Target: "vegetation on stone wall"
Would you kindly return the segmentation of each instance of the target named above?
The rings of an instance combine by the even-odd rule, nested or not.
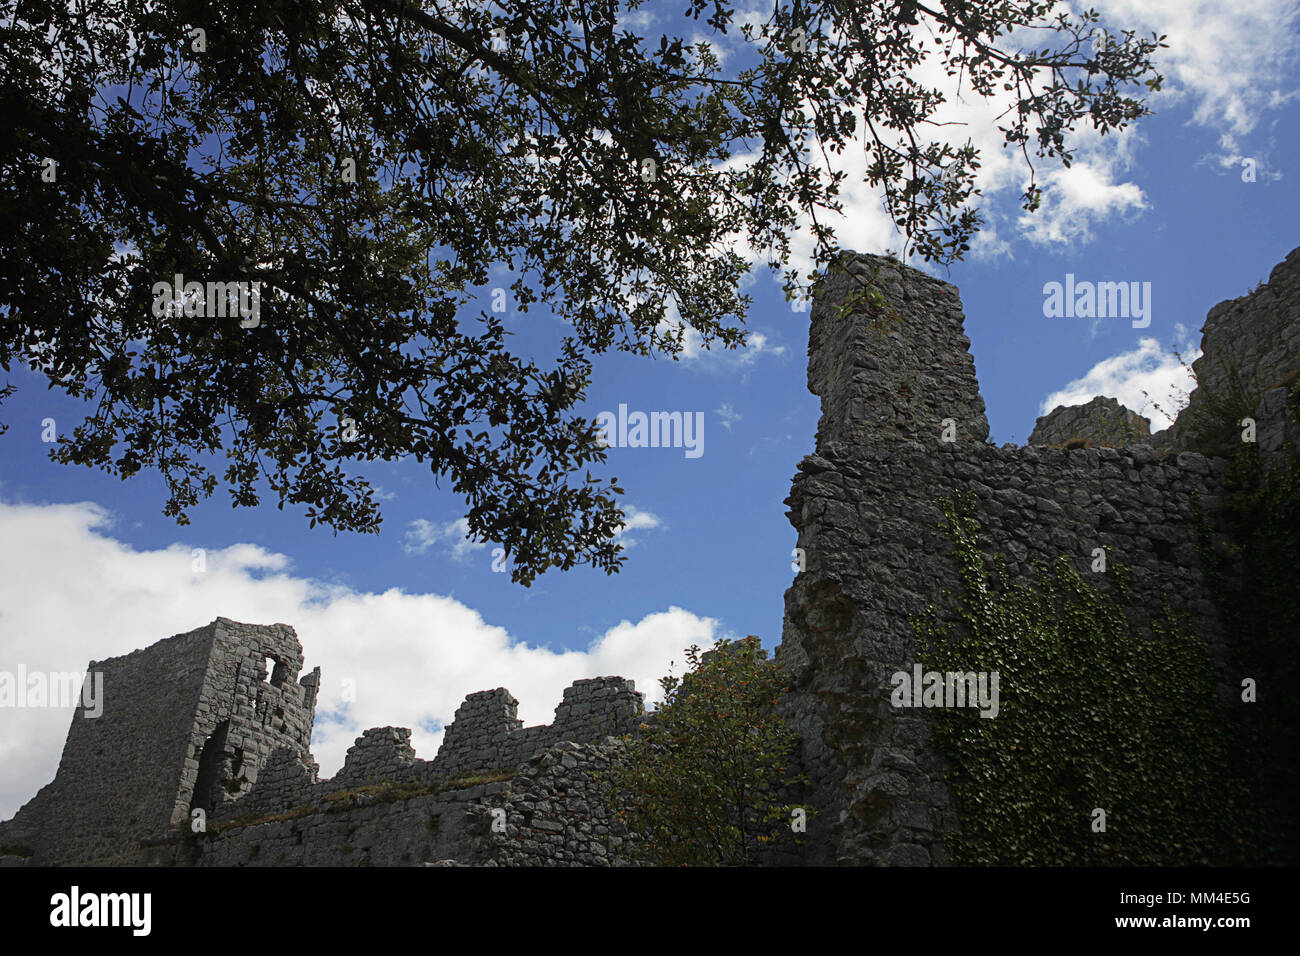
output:
[[[1230,675],[1239,695],[1228,715],[1233,742],[1234,771],[1244,781],[1249,793],[1244,816],[1255,854],[1251,862],[1294,865],[1300,858],[1300,817],[1295,798],[1300,777],[1294,734],[1300,719],[1300,702],[1295,691],[1300,678],[1300,516],[1300,455],[1291,447],[1269,465],[1262,463],[1257,444],[1241,443],[1231,463],[1221,505],[1213,517],[1199,507],[1201,556],[1212,596],[1221,610],[1228,639]],[[1300,381],[1291,386],[1288,407],[1293,418],[1300,422]],[[1215,548],[1211,519],[1228,534],[1227,548]],[[1248,679],[1255,683],[1252,695],[1242,683]]]
[[[791,807],[779,802],[783,787],[797,780],[785,774],[797,737],[773,709],[786,681],[775,663],[767,660],[756,636],[741,641],[718,640],[712,652],[704,653],[695,645],[687,651],[688,672],[681,678],[670,675],[659,680],[665,696],[653,722],[643,724],[641,733],[626,737],[628,752],[609,778],[624,810],[624,823],[638,836],[646,862],[667,866],[698,865],[753,865],[762,847],[790,829]]]
[[[1143,394],[1156,411],[1183,430],[1183,441],[1187,448],[1207,455],[1218,456],[1233,448],[1238,436],[1239,421],[1253,413],[1260,397],[1258,387],[1249,382],[1235,359],[1225,354],[1221,358],[1224,379],[1213,388],[1203,386],[1194,365],[1188,364],[1176,348],[1174,354],[1193,386],[1190,392],[1173,394],[1168,408],[1162,406],[1144,390]]]
[[[1088,582],[1063,555],[1049,568],[1039,564],[1035,582],[1011,584],[999,555],[990,574],[980,549],[972,498],[943,501],[962,586],[954,622],[940,622],[935,608],[915,620],[919,659],[927,670],[999,673],[999,709],[995,719],[982,718],[976,709],[938,709],[934,741],[951,762],[947,777],[959,810],[961,829],[945,839],[956,863],[1012,865],[1161,865],[1233,862],[1239,849],[1233,827],[1235,800],[1226,772],[1227,750],[1214,690],[1212,661],[1204,640],[1187,630],[1166,606],[1147,627],[1134,626],[1125,610],[1129,593],[1125,568],[1113,561],[1105,574],[1112,586],[1105,589]],[[1099,832],[1097,810],[1105,811],[1105,832]]]

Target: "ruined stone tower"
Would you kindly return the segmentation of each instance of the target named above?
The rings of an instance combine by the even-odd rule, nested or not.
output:
[[[945,761],[930,743],[933,723],[929,711],[891,707],[891,674],[911,671],[917,662],[913,618],[934,604],[940,621],[952,621],[956,574],[941,499],[973,494],[987,559],[1002,554],[1012,581],[1031,575],[1034,558],[1049,565],[1062,554],[1083,574],[1099,549],[1131,570],[1133,619],[1139,627],[1168,601],[1206,641],[1223,668],[1223,630],[1197,558],[1193,495],[1209,510],[1218,503],[1226,461],[1183,450],[1160,455],[1149,445],[1071,449],[991,446],[957,288],[888,258],[847,253],[831,270],[811,312],[808,383],[823,405],[815,451],[801,462],[787,505],[807,565],[787,592],[783,638],[776,657],[795,678],[785,711],[802,738],[802,767],[812,782],[806,801],[820,811],[809,825],[803,862],[814,864],[941,865],[950,862],[942,837],[960,825],[944,775]]]
[[[211,813],[249,791],[273,749],[284,746],[305,754],[310,744],[320,669],[298,680],[304,654],[293,629],[285,625],[251,626],[220,618],[207,625],[120,657],[89,663],[88,672],[103,674],[103,713],[91,718],[80,705],[72,720],[56,777],[0,829],[0,842],[29,846],[42,864],[107,864],[140,862],[139,845],[166,838],[172,825],[186,820],[196,807]]]

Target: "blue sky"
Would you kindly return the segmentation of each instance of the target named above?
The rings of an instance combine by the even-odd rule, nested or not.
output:
[[[325,671],[314,749],[324,774],[334,773],[352,740],[370,725],[410,725],[420,756],[431,757],[458,702],[470,691],[504,685],[516,693],[526,723],[548,722],[564,685],[580,677],[621,672],[647,691],[689,643],[753,633],[771,648],[778,642],[795,538],[782,505],[799,459],[812,450],[819,405],[806,387],[807,314],[792,310],[765,269],[752,284],[751,342],[743,352],[708,353],[691,348],[680,362],[611,355],[599,361],[586,409],[703,412],[703,455],[689,459],[680,448],[614,448],[605,467],[625,487],[627,561],[613,578],[585,568],[547,574],[526,590],[493,569],[492,545],[467,542],[459,526],[464,504],[414,462],[380,464],[366,474],[385,496],[382,534],[333,536],[290,508],[231,509],[221,489],[182,528],[161,514],[162,485],[152,474],[122,482],[100,473],[51,464],[40,435],[44,418],[70,430],[86,411],[23,371],[10,376],[20,389],[2,410],[10,429],[0,444],[0,669],[83,670],[88,659],[119,655],[223,616],[255,623],[282,621],[297,627],[309,664]],[[1143,403],[1144,387],[1163,401],[1182,379],[1172,348],[1192,360],[1207,310],[1254,287],[1300,240],[1300,204],[1294,168],[1300,115],[1296,1],[1258,0],[1231,5],[1175,0],[1112,0],[1092,4],[1107,17],[1170,37],[1159,63],[1168,87],[1150,100],[1157,113],[1124,135],[1085,139],[1071,171],[1045,166],[1046,207],[1027,221],[1016,203],[1025,169],[1000,151],[985,108],[955,106],[984,150],[985,233],[966,261],[936,273],[959,286],[994,441],[1024,444],[1038,414],[1105,393],[1167,425]],[[0,818],[7,817],[53,775],[71,709],[0,709]],[[1079,280],[1150,282],[1153,321],[1141,330],[1125,319],[1045,318],[1043,286],[1068,274]],[[874,194],[852,189],[839,237],[845,247],[878,252],[896,245]],[[557,333],[555,319],[531,312],[506,318],[518,349],[547,358]],[[356,701],[340,699],[344,679],[357,681]],[[1254,182],[1242,180],[1246,158],[1254,160]],[[659,28],[652,1],[642,19]],[[203,570],[195,571],[195,549],[203,549]]]

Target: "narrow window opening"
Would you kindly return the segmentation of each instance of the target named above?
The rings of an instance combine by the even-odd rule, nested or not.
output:
[[[287,668],[283,663],[268,655],[265,659],[266,668],[264,680],[275,687],[279,687],[283,685],[287,675]]]

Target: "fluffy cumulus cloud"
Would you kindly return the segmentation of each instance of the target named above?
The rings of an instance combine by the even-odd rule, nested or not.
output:
[[[1042,403],[1039,414],[1043,416],[1058,406],[1083,405],[1098,395],[1116,398],[1122,405],[1151,419],[1153,431],[1160,431],[1172,424],[1172,418],[1182,406],[1195,383],[1187,369],[1201,354],[1198,349],[1181,352],[1182,359],[1172,351],[1165,349],[1156,338],[1143,338],[1136,348],[1108,358],[1094,365],[1086,374],[1046,397]]]
[[[1041,174],[1039,184],[1043,190],[1043,205],[1032,214],[1022,213],[1018,216],[1017,225],[1022,235],[1034,243],[1067,245],[1092,240],[1094,226],[1109,219],[1139,213],[1149,207],[1143,189],[1133,182],[1122,181],[1131,160],[1131,145],[1140,138],[1134,127],[1119,133],[1102,137],[1090,130],[1082,131],[1076,143],[1077,155],[1070,167],[1051,167]]]
[[[1300,3],[1295,0],[1244,0],[1235,4],[1208,0],[1093,0],[1092,4],[1109,22],[1122,23],[1144,35],[1156,32],[1167,35],[1168,49],[1159,51],[1158,66],[1169,82],[1161,98],[1167,103],[1184,100],[1192,112],[1193,121],[1218,132],[1224,147],[1231,150],[1254,131],[1265,115],[1300,94],[1288,79],[1300,50]]]
[[[306,668],[323,668],[313,749],[324,776],[336,773],[348,748],[366,727],[390,725],[411,727],[417,754],[431,759],[441,742],[442,731],[467,693],[505,685],[520,701],[519,715],[526,725],[550,722],[565,687],[578,678],[615,674],[630,677],[652,702],[660,678],[691,644],[708,645],[721,631],[717,621],[674,607],[613,626],[583,650],[558,651],[527,645],[452,597],[402,592],[363,593],[293,575],[288,558],[248,544],[205,553],[198,571],[197,556],[187,544],[140,552],[113,538],[113,516],[94,504],[34,505],[0,503],[0,671],[84,672],[87,662],[122,655],[223,616],[248,623],[291,623],[305,647]],[[0,819],[8,818],[55,774],[72,707],[0,708]],[[652,528],[658,519],[640,512],[629,516],[629,527]]]

